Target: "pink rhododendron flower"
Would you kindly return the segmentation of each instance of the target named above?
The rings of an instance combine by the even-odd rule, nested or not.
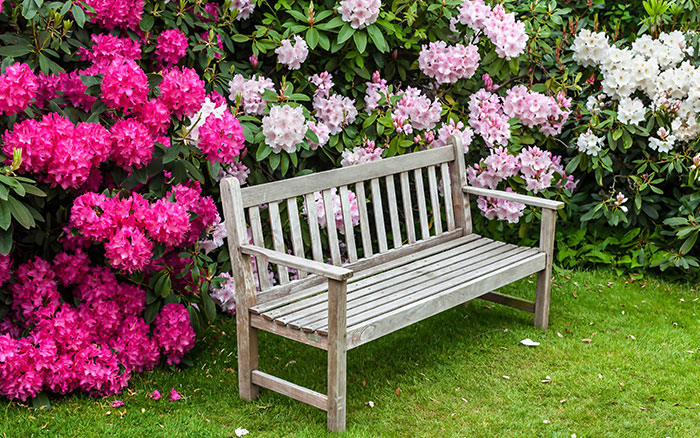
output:
[[[510,126],[508,122],[509,117],[504,114],[500,97],[484,89],[483,88],[470,96],[469,106],[470,115],[469,122],[475,133],[479,134],[483,138],[486,145],[490,147],[495,144],[499,144],[505,146],[510,138]]]
[[[50,264],[38,257],[18,267],[15,273],[15,282],[9,286],[13,296],[12,309],[17,315],[28,322],[34,322],[40,319],[54,314],[60,305],[60,296],[55,278],[55,274]]]
[[[165,134],[171,123],[170,113],[167,107],[158,99],[152,99],[145,102],[141,105],[136,114],[136,119],[146,126],[151,134],[155,136]]]
[[[174,186],[166,195],[166,199],[173,195],[177,203],[181,204],[186,210],[195,213],[196,217],[191,222],[190,231],[185,238],[184,244],[191,244],[200,239],[203,231],[221,221],[217,211],[216,206],[212,198],[201,196],[201,185],[196,181],[188,185],[182,184]]]
[[[381,78],[379,71],[374,71],[371,82],[366,82],[367,89],[366,90],[366,94],[364,99],[365,103],[365,109],[368,113],[379,107],[379,101],[383,98],[387,99],[390,97],[386,80]]]
[[[300,106],[294,107],[287,105],[277,105],[272,108],[269,114],[262,118],[262,131],[265,138],[265,142],[272,148],[273,152],[278,153],[284,150],[290,153],[296,151],[297,145],[304,140],[308,127],[302,108]]]
[[[454,134],[458,136],[462,139],[463,152],[467,153],[470,145],[471,145],[474,133],[471,128],[465,127],[463,122],[459,121],[455,123],[454,119],[450,119],[448,123],[444,123],[438,130],[438,136],[435,142],[435,146],[443,146],[447,144],[447,141],[450,135]]]
[[[145,224],[149,237],[168,246],[177,246],[182,242],[190,228],[189,215],[184,207],[177,203],[170,202],[163,198],[152,204],[145,214],[146,218]]]
[[[153,157],[154,145],[154,141],[147,127],[142,123],[136,120],[130,119],[128,120],[120,120],[112,126],[111,131],[112,144],[111,157],[115,163],[126,170],[130,170],[131,167],[138,168],[144,167],[149,164]]]
[[[503,110],[506,115],[519,118],[522,124],[530,128],[538,126],[543,133],[547,136],[559,134],[570,112],[565,110],[570,106],[571,100],[566,98],[564,94],[559,94],[557,98],[546,96],[540,93],[530,92],[526,87],[521,85],[512,88],[508,90],[506,96],[503,100]]]
[[[219,173],[215,178],[218,183],[224,178],[229,177],[235,177],[243,187],[247,184],[247,179],[250,173],[250,169],[244,164],[240,162],[233,162],[228,167],[224,166],[221,167]]]
[[[148,394],[148,398],[149,397],[154,400],[159,400],[161,397],[161,395],[158,390],[154,390],[152,393]]]
[[[548,151],[543,151],[537,147],[531,147],[522,150],[518,157],[521,166],[520,170],[525,181],[527,190],[538,193],[550,187],[551,185],[555,170],[552,166],[552,154]]]
[[[174,389],[176,388],[172,388],[171,390],[171,394],[169,400],[170,401],[176,401],[181,399],[181,395]]]
[[[486,197],[479,197],[477,200],[477,204],[483,215],[488,219],[492,219],[496,218],[500,220],[505,220],[511,223],[517,223],[522,215],[525,208],[525,204],[494,198]],[[513,190],[507,187],[506,191],[511,191]]]
[[[112,406],[110,407],[116,408],[124,406],[125,403],[121,400],[114,400],[110,405]]]
[[[373,23],[377,20],[381,6],[381,0],[342,0],[338,8],[338,13],[341,14],[343,21],[350,23],[351,27],[355,29],[361,29]]]
[[[428,76],[436,79],[438,83],[452,83],[456,82],[460,79],[467,79],[472,77],[479,65],[480,57],[477,47],[472,44],[465,46],[461,44],[457,44],[453,46],[449,46],[443,41],[431,42],[428,46],[423,45],[419,57],[419,66],[422,72]]]
[[[345,167],[379,160],[382,159],[383,148],[375,146],[375,141],[364,141],[364,147],[355,147],[352,151],[348,150],[343,150],[342,155],[341,166]]]
[[[514,13],[507,13],[502,5],[497,5],[492,9],[481,0],[465,0],[459,9],[458,22],[468,26],[476,31],[483,31],[493,44],[499,57],[507,59],[515,58],[524,52],[528,38],[524,23],[516,20]]]
[[[199,142],[198,146],[200,150],[206,154],[208,161],[230,164],[235,163],[235,158],[240,154],[244,147],[245,138],[241,124],[227,109],[220,118],[213,115],[208,116],[207,118],[199,129]]]
[[[230,94],[229,99],[233,102],[237,101],[238,96],[240,96],[243,111],[247,114],[263,114],[268,101],[263,96],[264,90],[269,90],[274,91],[274,84],[270,79],[260,76],[250,79],[245,79],[241,74],[236,74],[229,83]]]
[[[11,276],[12,260],[9,255],[0,255],[0,286],[12,277]]]
[[[85,5],[92,7],[95,10],[93,14],[84,7],[85,11],[91,18],[91,22],[107,29],[112,29],[118,27],[124,29],[137,30],[142,16],[145,0],[84,0]]]
[[[235,283],[229,273],[222,273],[218,276],[227,279],[217,288],[211,288],[210,295],[213,301],[226,313],[230,315],[235,314],[236,307],[235,298]]]
[[[133,60],[123,59],[117,59],[104,68],[104,78],[101,84],[102,93],[101,98],[108,108],[117,109],[128,112],[138,107],[146,101],[149,89],[147,76],[144,72]]]
[[[310,139],[309,139],[308,143],[312,150],[316,150],[320,146],[324,146],[328,141],[330,137],[330,128],[324,123],[313,121],[308,121],[308,128],[313,131],[316,135],[318,139],[318,144]]]
[[[188,312],[184,305],[173,303],[165,305],[154,321],[153,336],[157,343],[163,356],[167,359],[167,364],[178,364],[187,352],[194,346],[195,334],[190,323],[190,318]]]
[[[341,198],[334,187],[331,191],[333,210],[333,216],[335,219],[335,225],[337,230],[342,234],[344,234],[344,221],[342,209]],[[318,222],[320,227],[324,229],[327,225],[327,220],[325,210],[325,206],[322,194],[323,193],[317,192],[314,195]],[[348,196],[352,225],[353,227],[359,224],[359,209],[355,193],[351,191],[348,191]]]
[[[142,270],[152,257],[152,252],[153,244],[140,229],[130,226],[126,226],[119,229],[105,244],[105,255],[112,267],[131,273]]]
[[[281,41],[281,46],[275,49],[275,52],[278,56],[278,62],[287,66],[291,70],[299,69],[301,65],[306,59],[309,53],[306,41],[297,35],[295,35],[293,47],[289,38]]]
[[[231,9],[235,9],[238,11],[238,15],[236,16],[236,20],[245,20],[251,15],[254,10],[256,5],[253,1],[249,0],[233,0],[230,7]]]
[[[8,66],[3,74],[0,74],[0,114],[12,115],[18,112],[23,111],[36,96],[39,85],[37,78],[27,64],[21,63],[15,63]]]
[[[172,68],[163,75],[163,80],[160,84],[161,97],[160,100],[168,109],[172,113],[179,117],[185,116],[190,117],[196,113],[201,107],[205,100],[206,94],[203,81],[199,77],[197,73],[194,69],[183,67],[182,69]]]
[[[441,105],[438,99],[432,101],[419,90],[408,86],[403,93],[403,97],[397,104],[395,114],[410,124],[414,128],[420,130],[432,130],[440,119],[441,111]]]
[[[141,48],[139,42],[133,40],[127,37],[122,38],[114,36],[110,34],[93,34],[91,37],[93,44],[90,50],[81,47],[78,52],[80,54],[83,61],[90,61],[94,64],[110,65],[113,61],[121,59],[134,60],[141,58]]]
[[[179,62],[179,60],[187,54],[188,44],[187,38],[183,32],[178,29],[167,29],[158,36],[155,54],[158,59],[167,64],[175,64]]]

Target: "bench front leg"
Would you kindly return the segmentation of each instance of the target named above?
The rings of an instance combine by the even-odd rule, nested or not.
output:
[[[341,432],[345,430],[346,424],[346,346],[347,280],[329,280],[328,297],[328,369],[327,392],[328,398],[327,421],[328,429],[335,432]]]
[[[545,330],[548,326],[552,277],[553,252],[554,246],[556,217],[557,211],[553,209],[542,208],[540,239],[540,250],[546,253],[546,265],[544,269],[538,273],[535,306],[535,326]]]

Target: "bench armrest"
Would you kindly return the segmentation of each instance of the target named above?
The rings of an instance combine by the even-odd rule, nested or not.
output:
[[[547,209],[556,210],[563,208],[566,205],[560,201],[549,200],[544,198],[537,197],[498,190],[487,189],[468,186],[463,186],[463,192],[479,196],[484,196],[522,203],[527,205],[545,208]]]
[[[353,276],[353,271],[344,267],[336,266],[283,253],[254,245],[244,244],[240,248],[243,253],[254,256],[264,258],[269,262],[315,274],[331,279],[341,281],[346,280]]]

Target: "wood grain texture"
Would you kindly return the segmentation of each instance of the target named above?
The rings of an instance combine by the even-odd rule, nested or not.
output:
[[[371,188],[372,198],[371,202],[373,207],[374,217],[375,221],[376,235],[379,247],[379,252],[384,254],[388,249],[384,220],[384,213],[380,186],[379,181],[377,178],[371,180]]]
[[[490,292],[485,294],[478,297],[480,299],[500,304],[519,309],[525,311],[533,313],[535,312],[535,303],[524,299],[503,294],[495,292]]]
[[[346,294],[347,282],[341,281],[329,280],[328,299],[328,315],[329,319],[328,342],[328,366],[327,389],[328,393],[327,418],[328,427],[331,431],[340,432],[344,431],[346,426],[346,343],[347,338],[346,325]]]
[[[392,234],[392,240],[394,248],[398,248],[402,246],[401,230],[398,213],[397,195],[394,180],[394,174],[385,177],[385,182],[387,194],[387,200],[389,207],[390,219]]]
[[[273,321],[268,320],[259,315],[251,314],[250,318],[251,326],[283,337],[315,347],[320,349],[327,350],[327,337],[312,333],[307,333],[300,330],[294,329],[288,326],[278,324]]]
[[[312,273],[336,280],[341,280],[349,278],[353,275],[353,271],[345,267],[331,265],[318,262],[314,260],[305,259],[288,254],[252,245],[246,244],[240,246],[240,250],[245,254],[253,255],[266,258],[270,262],[283,266],[299,270],[305,270]]]
[[[454,156],[454,160],[448,163],[451,183],[451,193],[454,210],[455,223],[456,227],[463,229],[465,234],[470,234],[472,231],[472,224],[470,207],[468,194],[464,193],[463,189],[467,184],[467,180],[462,141],[461,137],[453,134],[448,137],[448,146],[451,145]]]
[[[545,267],[542,271],[538,273],[538,278],[536,291],[535,310],[535,326],[545,330],[548,326],[550,302],[551,293],[552,275],[553,251],[554,247],[556,219],[557,211],[545,208],[542,212],[540,235],[540,250],[546,254],[547,258],[547,262]]]
[[[286,253],[280,213],[279,209],[279,205],[277,202],[273,202],[268,205],[273,241],[273,247],[276,252],[281,253]],[[288,269],[283,265],[278,264],[277,268],[279,283],[281,284],[285,284],[289,282],[289,276]],[[268,262],[272,260],[268,260]]]
[[[292,246],[294,255],[298,257],[305,258],[304,244],[303,241],[301,227],[299,219],[299,213],[296,198],[290,198],[286,200],[287,206],[287,210],[290,226],[290,232],[292,240]],[[298,271],[298,277],[304,279],[307,275],[306,271]]]
[[[510,192],[467,186],[462,188],[466,194],[467,193],[478,196],[484,196],[522,203],[527,205],[557,210],[565,206],[564,202],[557,201],[526,195]]]
[[[357,261],[358,258],[352,217],[350,200],[348,186],[341,186],[339,189],[339,195],[341,200],[341,204],[343,219],[345,241],[349,260],[351,263]]]
[[[252,235],[254,244],[260,247],[265,247],[264,237],[262,229],[259,206],[249,207],[249,218],[251,226]],[[260,287],[261,290],[271,289],[272,283],[268,274],[269,272],[269,265],[266,259],[261,257],[256,259],[256,264],[258,271],[258,275]]]
[[[370,229],[369,218],[367,210],[367,205],[365,191],[364,182],[358,182],[355,186],[355,190],[358,206],[361,231],[361,235],[363,252],[363,258],[370,258],[373,254],[372,239]]]
[[[408,172],[400,172],[400,178],[402,197],[402,201],[405,220],[405,225],[407,232],[408,243],[411,244],[416,242],[416,237],[414,221],[414,215],[411,196],[409,177]]]
[[[325,395],[282,379],[272,375],[257,370],[252,373],[252,380],[257,385],[272,390],[281,394],[302,402],[326,411],[328,404],[328,397]]]

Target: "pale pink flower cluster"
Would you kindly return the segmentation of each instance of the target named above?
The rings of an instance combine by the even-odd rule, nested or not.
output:
[[[364,99],[365,103],[365,110],[369,113],[379,107],[379,101],[383,98],[387,99],[388,103],[389,93],[387,81],[381,77],[379,71],[374,71],[371,82],[366,82],[367,89],[366,90],[366,94]]]
[[[161,33],[157,38],[157,42],[155,52],[156,57],[166,64],[175,64],[179,62],[179,60],[187,54],[188,44],[187,38],[183,32],[178,29],[168,29]]]
[[[332,77],[329,72],[324,72],[319,75],[315,75],[308,79],[318,87],[314,93],[313,106],[316,112],[316,117],[320,123],[326,126],[331,136],[340,133],[348,125],[352,124],[355,120],[358,113],[356,108],[354,99],[337,94],[330,95],[331,86],[333,86]],[[322,127],[320,131],[326,131]]]
[[[121,28],[136,31],[140,22],[142,17],[145,0],[84,0],[84,4],[93,8],[94,13],[91,12],[81,4],[80,5],[91,18],[91,22],[107,29]]]
[[[467,79],[472,77],[479,65],[480,57],[477,46],[471,44],[467,45],[457,44],[453,46],[449,46],[443,41],[431,42],[428,46],[423,45],[419,57],[419,66],[422,72],[427,76],[433,78],[439,83],[454,83],[461,79]]]
[[[512,118],[518,118],[522,124],[530,128],[539,127],[540,131],[546,136],[558,135],[561,132],[562,128],[570,113],[568,110],[571,106],[571,99],[566,97],[561,91],[556,98],[539,93],[529,91],[524,85],[519,85],[507,90],[505,98],[503,100],[503,110],[506,115]]]
[[[182,304],[172,304],[177,308],[164,308],[154,324],[154,333],[168,332],[169,336],[150,336],[150,328],[140,316],[146,306],[145,291],[137,286],[120,282],[108,268],[91,266],[86,254],[78,250],[75,254],[61,253],[50,263],[38,257],[18,267],[9,289],[13,297],[12,312],[0,324],[0,393],[9,398],[25,401],[43,391],[64,394],[80,390],[96,396],[104,396],[118,393],[127,385],[132,373],[152,369],[160,360],[160,351],[167,355],[170,363],[177,363],[185,352],[193,346],[194,334],[188,320],[178,316],[189,314]],[[58,285],[63,287],[62,293],[70,295],[76,306],[63,301]],[[23,330],[27,335],[20,337]]]
[[[5,69],[5,73],[0,74],[0,114],[12,115],[25,109],[36,96],[39,85],[36,77],[29,66],[23,63],[15,63],[10,65]]]
[[[54,186],[59,185],[64,189],[81,187],[102,162],[107,160],[112,149],[112,140],[108,131],[99,124],[89,123],[81,123],[76,126],[66,118],[56,113],[50,113],[43,116],[41,120],[27,119],[14,125],[12,131],[6,131],[2,138],[4,144],[2,150],[5,155],[12,157],[14,149],[22,150],[22,163],[19,171],[40,174],[40,179]]]
[[[402,98],[397,102],[394,114],[394,122],[397,131],[409,134],[413,132],[413,129],[422,130],[432,130],[440,120],[442,106],[437,98],[432,101],[419,90],[408,86],[404,92]]]
[[[221,179],[229,177],[234,177],[238,180],[242,187],[247,184],[247,179],[250,173],[250,169],[246,165],[241,162],[235,162],[228,165],[230,166],[221,166],[219,173],[216,177],[216,180],[218,183]]]
[[[482,31],[492,42],[499,57],[507,59],[516,58],[525,51],[528,38],[524,23],[516,20],[514,13],[507,13],[501,4],[491,8],[481,0],[465,0],[459,9],[458,21],[478,32]]]
[[[300,106],[294,107],[287,105],[278,105],[271,108],[269,114],[262,118],[262,131],[265,138],[265,142],[272,148],[273,152],[278,153],[284,150],[290,153],[295,152],[298,145],[304,140],[308,127],[302,108]]]
[[[577,184],[572,175],[566,175],[559,156],[553,156],[551,152],[542,150],[537,147],[531,147],[522,150],[518,155],[513,155],[505,148],[497,148],[492,150],[490,155],[477,164],[467,169],[467,176],[469,184],[478,187],[496,189],[501,182],[513,177],[519,176],[524,180],[526,190],[537,193],[544,191],[552,186],[555,174],[559,174],[558,188],[574,191]],[[490,219],[495,217],[501,220],[507,220],[512,223],[516,222],[526,205],[518,203],[489,198],[479,197],[478,205],[483,214]]]
[[[281,46],[275,49],[275,52],[278,56],[278,62],[287,66],[291,70],[299,69],[301,65],[307,58],[309,51],[306,41],[297,35],[294,35],[294,45],[291,44],[291,40],[289,39],[282,40]]]
[[[235,9],[239,12],[236,18],[238,21],[247,19],[251,15],[257,5],[251,0],[233,0],[231,3],[230,9]],[[209,2],[206,6],[212,5]]]
[[[377,21],[381,6],[381,0],[342,0],[338,8],[338,13],[340,13],[343,21],[350,23],[350,26],[355,29],[362,29]]]
[[[628,209],[628,207],[624,205],[628,200],[628,199],[623,193],[619,192],[614,199],[613,204],[614,206],[619,208],[623,213],[627,213]]]
[[[229,98],[232,102],[236,102],[239,95],[243,111],[247,114],[259,115],[264,113],[266,107],[268,102],[263,96],[265,90],[275,91],[274,84],[270,79],[260,76],[250,79],[245,79],[241,74],[236,74],[229,83],[230,94]]]
[[[352,151],[348,150],[343,150],[342,155],[341,166],[346,167],[369,162],[377,161],[382,159],[383,148],[376,146],[374,141],[365,139],[362,146],[355,147]]]
[[[226,273],[222,273],[218,276],[225,279],[218,288],[211,288],[210,295],[215,304],[216,304],[226,313],[230,315],[235,314],[236,308],[235,300],[236,296],[235,283],[230,274]]]
[[[499,96],[484,89],[481,89],[470,96],[469,105],[470,116],[469,122],[474,131],[482,137],[487,146],[491,147],[496,144],[503,146],[507,145],[510,135],[509,117],[503,113],[503,107]]]
[[[341,198],[336,188],[332,188],[331,191],[333,211],[333,216],[335,220],[335,228],[342,234],[344,234],[344,222],[342,208]],[[327,221],[323,197],[321,192],[316,192],[314,195],[316,207],[317,219],[320,227],[324,229],[327,225]],[[349,190],[348,195],[350,210],[351,222],[353,227],[359,225],[359,211],[358,202],[355,193]]]
[[[314,121],[308,121],[308,128],[313,131],[316,135],[318,139],[318,144],[310,139],[309,140],[309,145],[312,150],[316,150],[318,147],[322,147],[329,141],[330,137],[330,129],[325,123]]]
[[[449,119],[449,123],[443,123],[441,127],[438,130],[438,135],[434,142],[435,146],[445,146],[450,135],[455,134],[461,138],[463,147],[463,152],[467,153],[472,142],[474,133],[472,129],[468,127],[465,127],[462,121],[455,122],[455,119]]]
[[[199,248],[203,250],[207,254],[212,251],[222,246],[227,235],[225,221],[219,221],[219,222],[209,227],[208,227],[205,238],[199,241]]]

